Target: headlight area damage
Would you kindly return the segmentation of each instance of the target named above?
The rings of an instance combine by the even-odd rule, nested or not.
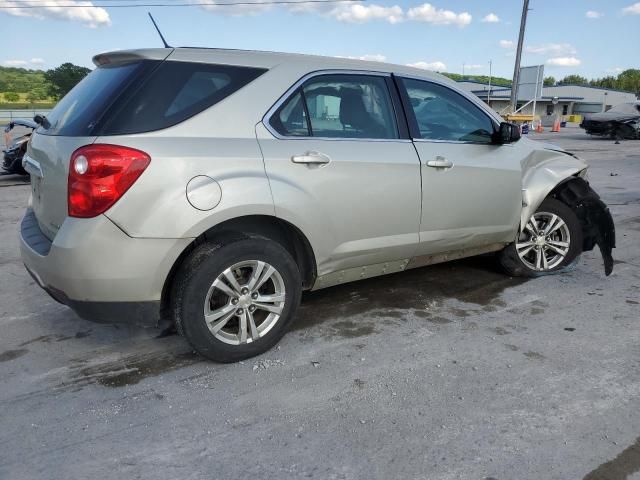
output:
[[[610,275],[613,269],[612,249],[615,248],[615,226],[609,209],[596,192],[592,189],[587,181],[580,177],[575,176],[552,189],[551,195],[569,206],[576,214],[582,226],[584,239],[583,244],[583,251],[591,251],[597,243],[602,255],[605,269],[605,275]]]

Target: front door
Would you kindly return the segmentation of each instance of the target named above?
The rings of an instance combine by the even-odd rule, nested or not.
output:
[[[410,127],[421,163],[422,181],[422,211],[420,229],[420,246],[416,255],[427,255],[514,241],[522,204],[520,159],[514,157],[514,148],[510,145],[497,145],[492,143],[492,135],[496,123],[488,114],[470,100],[447,86],[433,82],[404,78],[398,82],[407,107]]]
[[[382,265],[409,259],[417,246],[421,199],[420,166],[416,152],[400,123],[389,86],[393,86],[389,74],[351,73],[319,73],[294,87],[264,123],[257,126],[257,133],[273,195],[276,215],[298,226],[307,236],[315,253],[319,276],[338,271],[372,265]],[[361,272],[363,278],[371,275],[366,269]]]

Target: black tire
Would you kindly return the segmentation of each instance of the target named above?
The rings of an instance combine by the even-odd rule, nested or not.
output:
[[[268,239],[252,237],[238,240],[225,244],[206,243],[197,247],[182,264],[173,283],[171,303],[173,315],[177,329],[197,352],[211,360],[223,363],[235,362],[258,355],[270,349],[283,337],[294,318],[300,303],[302,284],[299,269],[290,254],[278,243]],[[212,284],[226,269],[239,262],[257,260],[267,263],[275,268],[282,278],[286,292],[283,308],[279,318],[270,330],[258,339],[237,345],[232,345],[218,339],[209,329],[205,321],[204,308],[207,295]]]
[[[560,201],[553,198],[547,198],[542,203],[535,213],[545,212],[554,214],[561,218],[567,226],[570,234],[569,250],[562,262],[553,268],[543,271],[539,271],[532,268],[522,261],[516,250],[516,241],[509,245],[498,254],[499,263],[505,272],[510,276],[525,277],[536,277],[561,272],[566,270],[577,262],[582,251],[583,241],[583,237],[581,225],[575,213],[565,204]]]

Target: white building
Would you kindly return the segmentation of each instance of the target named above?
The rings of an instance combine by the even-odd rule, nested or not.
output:
[[[541,117],[558,114],[564,115],[596,113],[605,111],[618,104],[636,101],[636,94],[613,89],[580,85],[561,85],[559,86],[545,86],[542,90],[542,96],[537,100],[535,114]],[[491,91],[489,96],[489,85],[485,83],[467,80],[457,82],[458,86],[467,91],[472,92],[500,113],[506,113],[509,106],[511,91],[510,87],[496,86],[491,86]],[[531,104],[520,110],[522,114],[533,114],[533,105]],[[519,99],[518,106],[522,106],[531,99]],[[558,103],[553,105],[553,97],[557,97]]]

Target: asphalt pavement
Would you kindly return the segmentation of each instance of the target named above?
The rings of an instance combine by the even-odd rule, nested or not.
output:
[[[640,478],[640,141],[593,140],[575,127],[556,133],[532,134],[532,138],[558,143],[590,162],[590,182],[610,206],[618,229],[614,273],[606,278],[598,251],[585,253],[575,271],[526,281],[503,276],[489,257],[466,259],[305,294],[298,320],[276,349],[254,359],[231,365],[212,364],[193,353],[181,337],[123,325],[103,325],[84,321],[41,291],[25,271],[19,257],[17,229],[30,189],[20,178],[0,177],[0,479],[368,479],[619,480]]]

